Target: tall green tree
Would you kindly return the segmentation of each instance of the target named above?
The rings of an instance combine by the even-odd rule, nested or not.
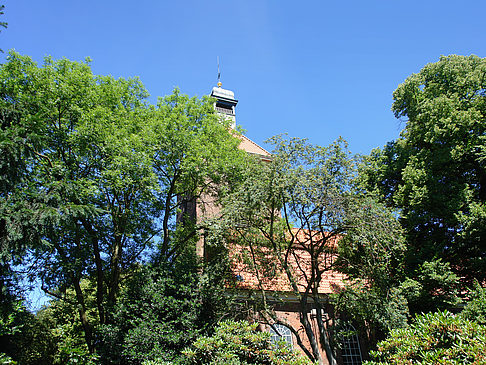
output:
[[[205,97],[201,99],[191,98],[182,94],[176,89],[172,95],[158,100],[157,106],[153,111],[153,118],[147,122],[143,131],[143,143],[150,151],[152,158],[152,167],[160,189],[156,195],[159,203],[161,238],[158,248],[162,259],[168,260],[174,258],[181,252],[185,242],[192,242],[201,227],[195,227],[196,223],[203,224],[201,213],[206,207],[203,197],[210,200],[211,205],[218,204],[218,199],[234,181],[239,180],[242,164],[247,155],[238,149],[239,139],[229,132],[229,124],[215,115],[212,99]],[[196,209],[200,212],[200,217],[196,217]]]
[[[257,279],[259,292],[264,300],[262,313],[270,324],[275,322],[284,324],[290,328],[302,349],[312,361],[324,362],[320,351],[325,351],[330,362],[335,363],[335,352],[324,314],[327,310],[328,299],[320,290],[321,285],[330,271],[334,270],[335,242],[344,231],[345,214],[353,168],[353,161],[342,139],[327,147],[313,146],[304,140],[276,137],[271,140],[274,146],[271,163],[254,161],[248,168],[243,182],[226,201],[226,217],[232,242],[240,244],[242,256],[234,259],[247,263],[247,268]],[[294,327],[272,310],[272,296],[276,295],[271,283],[275,276],[280,277],[286,282],[289,291],[296,297],[299,304],[300,321],[304,331]],[[318,333],[314,332],[310,318],[313,307],[317,311]],[[304,344],[304,340],[311,344],[310,351]]]
[[[88,347],[93,350],[92,326],[87,319],[85,297],[80,283],[84,276],[93,275],[97,276],[97,304],[100,323],[106,321],[106,306],[113,303],[119,284],[120,272],[131,263],[121,261],[122,249],[129,255],[138,252],[149,239],[151,231],[146,203],[156,185],[151,172],[151,167],[139,138],[133,133],[143,116],[145,91],[137,80],[115,80],[109,77],[97,77],[92,74],[88,64],[47,58],[42,68],[27,58],[12,53],[0,71],[3,97],[2,109],[9,112],[3,132],[6,142],[16,148],[20,138],[24,168],[18,181],[2,201],[2,213],[6,220],[6,244],[11,247],[16,243],[27,250],[33,263],[30,269],[37,274],[45,291],[59,298],[66,289],[72,287],[75,293]]]
[[[394,100],[392,109],[397,117],[406,124],[398,140],[389,143],[381,150],[373,151],[364,177],[369,187],[377,192],[388,205],[399,209],[409,248],[408,253],[409,266],[415,269],[427,261],[431,262],[438,259],[448,262],[461,277],[485,279],[486,235],[486,174],[484,154],[484,147],[486,128],[486,60],[475,56],[460,56],[453,55],[441,58],[438,62],[426,65],[420,72],[407,78],[393,94]]]
[[[346,274],[345,287],[333,294],[333,302],[336,311],[344,317],[352,320],[364,341],[365,349],[374,348],[379,340],[384,339],[391,329],[403,327],[407,324],[408,314],[407,298],[402,287],[404,279],[404,257],[406,246],[402,229],[394,214],[369,196],[363,196],[355,194],[346,214],[345,233],[338,243],[338,253],[336,261],[336,270]]]
[[[0,198],[0,209],[2,220],[2,258],[4,263],[12,263],[14,258],[40,280],[45,291],[60,300],[69,300],[67,293],[71,288],[89,352],[95,352],[94,324],[110,324],[122,281],[143,260],[147,250],[159,244],[161,257],[169,263],[197,237],[195,222],[175,226],[176,216],[181,206],[180,194],[195,196],[211,188],[210,194],[217,194],[217,188],[207,183],[211,179],[217,183],[225,181],[242,155],[237,149],[238,140],[228,132],[228,126],[215,116],[209,99],[188,98],[177,91],[171,96],[161,100],[157,107],[146,104],[147,93],[138,79],[126,80],[92,74],[89,64],[46,58],[41,68],[29,58],[12,53],[0,70],[0,83],[2,122],[0,141],[2,155],[2,182],[6,187]],[[81,284],[86,278],[94,283],[96,321],[90,319],[86,292]]]

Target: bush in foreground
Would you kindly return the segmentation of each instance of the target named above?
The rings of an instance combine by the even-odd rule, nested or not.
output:
[[[310,364],[309,360],[294,351],[283,342],[275,344],[271,343],[271,333],[256,331],[257,324],[251,324],[245,321],[227,321],[219,324],[213,336],[207,336],[198,338],[189,349],[184,351],[188,364],[198,365],[225,364],[237,365],[241,364],[296,365]]]
[[[417,316],[412,324],[406,328],[393,330],[388,339],[379,343],[377,351],[372,351],[371,355],[374,360],[365,363],[366,365],[385,364],[486,364],[486,327],[474,322],[452,314],[447,311],[442,312],[430,313]]]

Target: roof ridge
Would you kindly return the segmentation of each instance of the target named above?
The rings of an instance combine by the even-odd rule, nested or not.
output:
[[[254,145],[261,149],[265,152],[270,156],[271,154],[266,149],[262,147],[258,144],[245,135],[240,135],[244,138],[250,142]]]

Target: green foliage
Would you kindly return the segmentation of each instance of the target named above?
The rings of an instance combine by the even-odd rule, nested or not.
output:
[[[128,279],[113,314],[114,319],[111,324],[102,326],[100,332],[104,345],[99,351],[104,364],[138,364],[154,361],[178,361],[181,357],[181,351],[199,336],[211,330],[220,317],[231,311],[231,298],[224,290],[223,281],[227,266],[220,258],[204,265],[198,264],[194,247],[192,252],[179,257],[176,263],[172,265],[158,261],[149,266],[142,267]]]
[[[143,269],[128,283],[128,287],[120,301],[115,317],[114,324],[102,329],[103,333],[116,330],[120,331],[114,339],[110,353],[105,354],[105,358],[115,355],[112,351],[117,344],[124,347],[119,355],[130,363],[139,363],[145,360],[152,360],[156,359],[173,360],[183,348],[189,344],[197,335],[199,307],[199,301],[197,289],[197,272],[191,271],[186,273],[180,272],[178,277],[164,269]],[[122,339],[122,343],[116,343],[119,341],[118,336]]]
[[[423,313],[457,307],[461,300],[458,298],[459,280],[456,274],[450,269],[450,264],[439,259],[432,261],[427,261],[418,267],[415,272],[409,273],[407,277],[401,284],[401,289],[408,301],[409,308],[411,313]]]
[[[401,118],[406,124],[399,139],[386,145],[381,151],[374,151],[369,160],[363,178],[369,188],[375,191],[388,204],[399,209],[408,244],[408,266],[414,270],[426,261],[431,262],[438,259],[451,263],[451,267],[467,279],[475,278],[485,279],[485,240],[486,169],[484,163],[484,135],[486,131],[486,77],[486,60],[475,56],[466,57],[452,55],[447,57],[441,57],[438,62],[426,65],[420,72],[409,77],[394,93],[394,103],[392,108],[397,118]]]
[[[184,353],[187,358],[187,364],[201,365],[208,364],[268,364],[309,364],[310,362],[305,358],[299,355],[283,343],[272,344],[270,333],[256,331],[258,324],[253,324],[243,321],[226,321],[220,323],[216,329],[214,335],[208,337],[204,336],[197,339]]]
[[[379,343],[377,351],[371,352],[374,360],[364,363],[369,365],[377,364],[486,364],[486,327],[444,311],[445,312],[430,313],[422,315],[418,315],[410,326],[406,328],[393,330],[388,339]]]
[[[460,314],[462,318],[472,321],[476,322],[482,325],[486,325],[486,289],[481,286],[478,281],[475,281],[473,289],[469,291],[468,296],[468,301],[464,309]]]
[[[408,310],[407,301],[400,288],[401,281],[403,277],[403,261],[406,248],[402,230],[394,214],[388,209],[370,197],[356,195],[347,209],[345,235],[338,241],[338,257],[336,261],[336,269],[348,275],[344,289],[332,295],[337,312],[344,314],[358,325],[358,329],[367,339],[367,346],[373,348],[379,340],[384,338],[391,329],[405,326],[408,318]]]
[[[62,299],[52,299],[42,308],[37,312],[36,317],[45,327],[49,329],[49,335],[53,341],[57,344],[52,362],[54,364],[89,364],[95,362],[99,357],[95,354],[90,354],[84,336],[82,323],[78,319],[77,305],[74,290],[68,288],[62,295]],[[80,285],[85,295],[85,302],[87,309],[86,315],[95,328],[99,325],[98,316],[96,310],[96,303],[95,284],[86,279],[81,281]]]
[[[3,365],[17,365],[17,362],[13,360],[12,359],[11,357],[3,353],[0,353],[0,364]]]
[[[63,338],[63,342],[58,344],[58,350],[55,357],[53,364],[67,364],[72,365],[76,364],[83,365],[95,365],[99,364],[100,357],[95,353],[90,353],[86,345],[84,344],[78,345],[73,343],[73,339],[69,337]]]
[[[0,353],[4,355],[1,361],[13,361],[10,363],[17,363],[28,365],[39,365],[52,362],[54,354],[56,350],[56,345],[47,326],[35,316],[26,309],[20,301],[13,303],[11,307],[4,305],[0,311]]]
[[[361,278],[366,280],[370,286],[381,287],[389,287],[391,283],[398,283],[403,273],[403,259],[406,248],[402,230],[393,212],[370,197],[356,195],[349,203],[346,213],[345,234],[339,241],[337,267],[351,278]]]
[[[184,217],[176,227],[177,215],[183,215],[184,198],[195,198],[204,193],[216,200],[220,190],[238,175],[238,164],[244,155],[237,147],[240,141],[228,132],[227,125],[215,116],[211,99],[190,98],[175,90],[173,95],[160,99],[156,107],[146,104],[147,92],[138,79],[125,80],[93,75],[88,62],[83,63],[46,58],[40,67],[30,59],[12,52],[0,69],[0,152],[5,158],[0,159],[0,263],[6,265],[5,273],[15,264],[27,266],[31,274],[41,281],[43,290],[71,307],[70,314],[77,317],[77,324],[65,329],[66,322],[63,318],[53,328],[63,328],[67,353],[80,353],[77,333],[82,333],[88,352],[92,354],[103,345],[97,337],[97,327],[111,324],[123,281],[146,260],[146,254],[157,246],[159,258],[163,264],[172,264],[193,245],[198,235],[196,221]],[[30,260],[24,261],[28,250]]]
[[[16,302],[18,303],[13,303],[13,307],[8,309],[4,307],[2,311],[2,315],[0,318],[0,336],[12,335],[21,331],[21,326],[15,324],[16,318],[22,314],[25,310],[23,307],[21,302]]]
[[[142,365],[170,365],[174,363],[170,362],[169,362],[161,360],[147,360],[142,363]]]

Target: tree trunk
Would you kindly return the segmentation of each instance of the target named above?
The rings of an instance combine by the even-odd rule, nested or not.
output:
[[[99,243],[97,238],[92,238],[93,247],[97,276],[97,283],[96,298],[99,317],[100,321],[100,325],[105,323],[105,318],[103,302],[104,292],[104,278],[102,266],[102,261],[99,247]]]
[[[165,199],[164,210],[164,215],[162,224],[163,228],[163,238],[161,248],[161,253],[166,257],[168,256],[169,246],[169,222],[171,210],[172,201],[175,189],[176,178],[178,174],[176,173],[174,177],[170,182],[169,190]]]
[[[327,332],[327,328],[326,328],[322,319],[323,313],[322,307],[319,301],[315,301],[317,312],[317,320],[321,344],[324,348],[330,365],[335,365],[337,364],[335,356],[331,346]]]
[[[300,321],[304,328],[306,335],[309,340],[313,354],[319,365],[323,365],[324,363],[316,338],[308,318],[308,312],[306,306],[306,304],[301,301],[300,316]]]
[[[91,326],[89,322],[87,317],[85,304],[84,300],[84,296],[81,289],[80,282],[79,278],[73,278],[73,284],[75,289],[76,297],[78,304],[78,311],[83,328],[85,336],[85,340],[87,344],[89,352],[92,353],[94,352],[92,333]]]
[[[120,280],[120,267],[122,252],[122,235],[116,235],[114,241],[114,245],[113,249],[110,263],[111,273],[111,277],[108,297],[108,301],[111,306],[115,305],[119,282]]]
[[[97,277],[96,301],[97,303],[98,315],[100,320],[100,324],[105,324],[105,317],[103,301],[104,297],[104,277],[102,261],[100,251],[98,238],[96,232],[91,225],[86,219],[81,219],[82,223],[84,227],[88,233],[93,247],[93,251],[95,262]]]

